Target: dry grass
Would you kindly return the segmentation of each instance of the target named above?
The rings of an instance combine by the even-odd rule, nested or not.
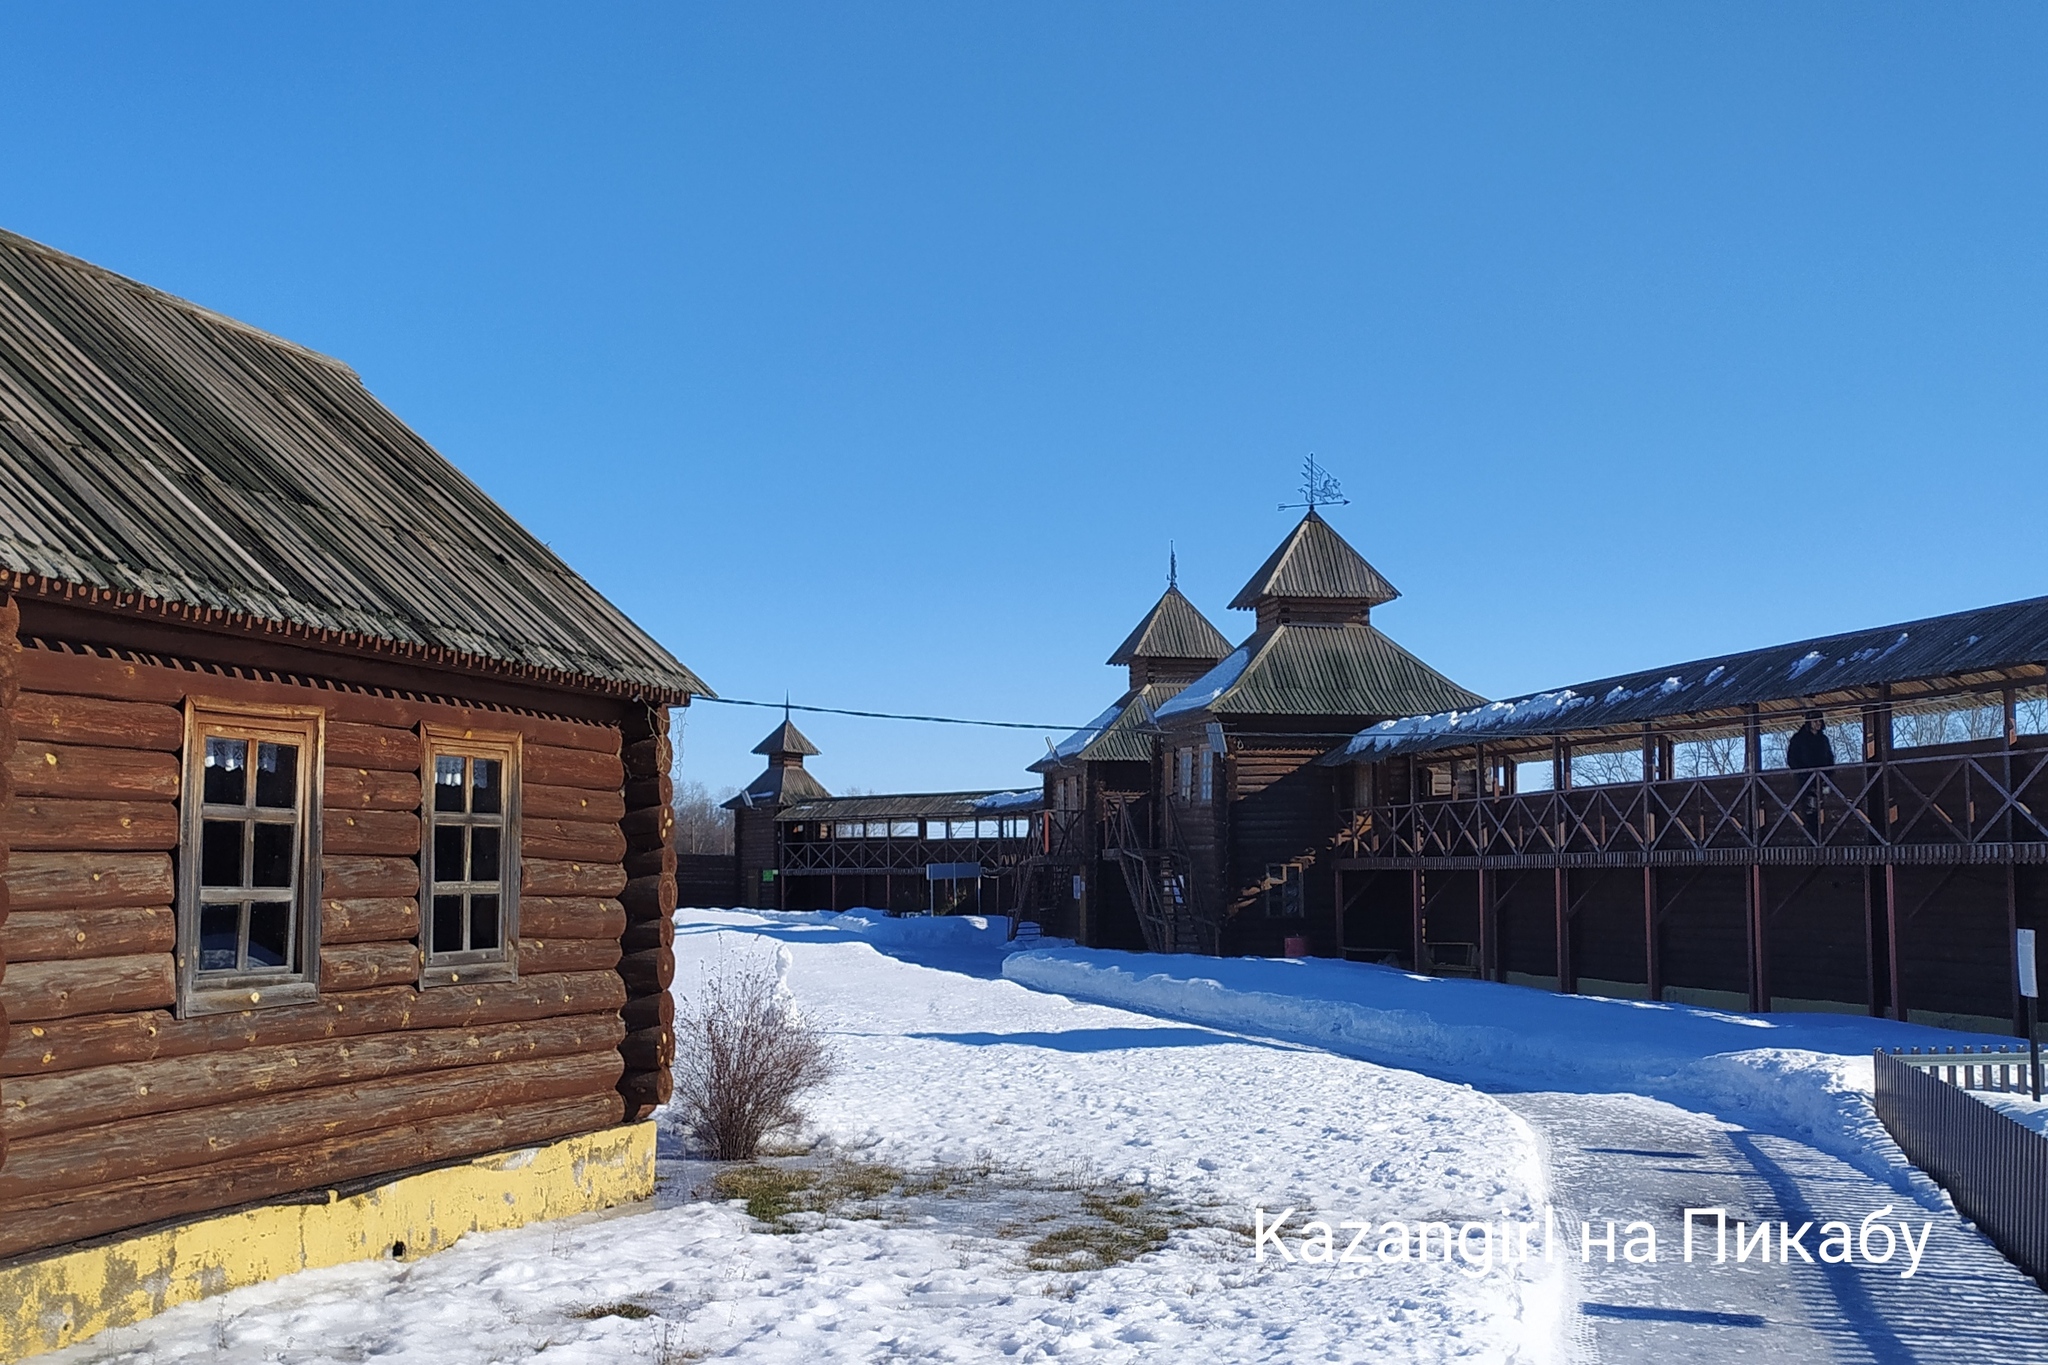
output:
[[[573,1311],[570,1316],[581,1320],[592,1321],[610,1317],[615,1317],[628,1320],[643,1320],[654,1316],[653,1310],[637,1303],[628,1301],[593,1306]]]

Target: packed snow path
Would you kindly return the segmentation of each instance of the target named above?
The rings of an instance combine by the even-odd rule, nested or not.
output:
[[[1654,1266],[1608,1265],[1598,1250],[1591,1265],[1574,1262],[1577,1314],[1566,1329],[1582,1360],[1712,1365],[1735,1360],[1941,1365],[2036,1365],[2048,1357],[2048,1299],[1985,1242],[1953,1220],[1921,1210],[1866,1174],[1798,1139],[1744,1129],[1667,1103],[1633,1095],[1532,1092],[1499,1095],[1542,1134],[1561,1218],[1600,1225],[1643,1219],[1665,1228],[1681,1220],[1685,1207],[1725,1207],[1730,1220],[1790,1219],[1794,1225],[1884,1208],[1936,1224],[1915,1277],[1901,1279],[1898,1266],[1762,1264],[1715,1263],[1712,1223],[1700,1223],[1695,1263],[1684,1264],[1675,1245]]]
[[[1928,1044],[1947,1035],[1902,1025],[1836,1016],[1765,1020],[1424,978],[1347,964],[1153,958],[1065,949],[1009,961],[1005,975],[1057,990],[1288,1041],[1313,1042],[1389,1062],[1409,1052],[1433,1075],[1474,1081],[1524,1117],[1540,1136],[1561,1224],[1649,1221],[1665,1239],[1655,1265],[1568,1258],[1573,1284],[1564,1332],[1568,1357],[1587,1362],[1773,1360],[2039,1365],[2048,1359],[2048,1297],[1960,1219],[1931,1185],[1902,1161],[1849,1081],[1873,1044]],[[1860,1219],[1889,1205],[1893,1218],[1934,1226],[1916,1274],[1902,1278],[1902,1264],[1742,1263],[1715,1264],[1712,1223],[1701,1224],[1694,1263],[1685,1263],[1675,1237],[1687,1208],[1725,1207],[1728,1220],[1812,1223],[1804,1247],[1815,1254],[1823,1221]],[[1637,1090],[1663,1090],[1681,1102],[1648,1097]]]
[[[1530,1219],[1545,1198],[1535,1136],[1505,1105],[1472,1090],[1330,1053],[1063,999],[987,977],[1001,953],[980,950],[980,976],[897,961],[854,934],[819,921],[701,913],[685,917],[678,940],[680,994],[722,957],[789,954],[793,998],[832,1033],[843,1069],[811,1107],[817,1128],[838,1150],[910,1167],[981,1157],[1048,1177],[1082,1172],[1142,1184],[1201,1213],[1158,1251],[1102,1271],[1032,1271],[1012,1209],[968,1195],[900,1218],[815,1220],[796,1233],[769,1232],[735,1204],[675,1198],[703,1168],[666,1160],[671,1193],[654,1205],[476,1237],[414,1263],[370,1262],[307,1273],[186,1306],[46,1358],[58,1362],[376,1362],[465,1365],[534,1360],[576,1365],[710,1358],[796,1364],[863,1361],[1540,1362],[1557,1359],[1562,1273],[1540,1263],[1476,1273],[1440,1262],[1345,1267],[1259,1261],[1233,1225],[1291,1204],[1335,1219]],[[946,946],[924,943],[920,955],[943,963]]]

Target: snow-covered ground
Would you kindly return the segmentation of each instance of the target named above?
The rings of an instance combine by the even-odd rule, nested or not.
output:
[[[1547,1198],[1538,1144],[1527,1123],[1497,1100],[1470,1088],[1324,1051],[1077,1002],[994,978],[1000,947],[968,921],[912,923],[688,911],[680,916],[678,992],[686,993],[721,960],[789,949],[793,996],[831,1032],[843,1068],[810,1107],[826,1148],[907,1167],[989,1160],[1018,1180],[1130,1182],[1189,1212],[1161,1251],[1103,1270],[1056,1274],[1026,1266],[1030,1230],[1005,1225],[1009,1206],[966,1192],[938,1212],[928,1201],[895,1218],[810,1221],[802,1232],[768,1232],[736,1205],[687,1198],[703,1167],[666,1160],[669,1185],[655,1206],[477,1237],[417,1264],[371,1263],[311,1272],[184,1307],[50,1357],[50,1361],[413,1361],[468,1365],[494,1361],[857,1360],[1541,1361],[1559,1358],[1567,1266],[1360,1258],[1345,1266],[1258,1259],[1235,1225],[1291,1207],[1339,1221],[1539,1225]],[[647,1316],[590,1315],[616,1305]]]

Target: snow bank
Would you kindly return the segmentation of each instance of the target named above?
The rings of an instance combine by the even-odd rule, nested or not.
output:
[[[1856,1016],[1817,1014],[1750,1016],[1668,1004],[1579,996],[1485,982],[1424,977],[1385,967],[1320,959],[1199,959],[1073,949],[1015,953],[1002,965],[1005,978],[1042,990],[1254,1034],[1279,1037],[1491,1088],[1644,1094],[1759,1129],[1791,1132],[1931,1207],[1943,1207],[1941,1192],[1898,1153],[1871,1109],[1871,1052],[1877,1047],[1957,1042],[1955,1034]]]

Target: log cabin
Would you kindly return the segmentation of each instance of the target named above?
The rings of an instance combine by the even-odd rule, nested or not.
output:
[[[340,362],[22,238],[0,233],[0,849],[0,1360],[197,1293],[312,1261],[249,1263],[247,1247],[199,1252],[194,1227],[220,1211],[335,1199],[403,1172],[455,1170],[487,1153],[617,1137],[646,1159],[621,1190],[644,1194],[652,1179],[648,1114],[669,1095],[674,898],[669,713],[705,686],[378,402]],[[62,1251],[182,1226],[184,1253],[127,1257],[155,1290],[66,1297]],[[413,1253],[504,1216],[412,1229]],[[583,1206],[558,1188],[529,1202],[559,1212]]]
[[[1345,956],[1573,992],[1744,1010],[1849,1012],[1994,1033],[2023,1030],[2013,931],[2048,927],[2048,599],[2036,599],[1685,663],[1367,727],[1323,759],[1347,797],[1334,857]],[[1827,741],[1801,756],[1794,738],[1804,726]]]
[[[1067,736],[1029,769],[1043,776],[1044,831],[1041,851],[1031,860],[1031,902],[1048,932],[1092,947],[1139,950],[1152,946],[1122,861],[1112,854],[1105,823],[1128,818],[1128,810],[1142,801],[1153,783],[1155,710],[1231,652],[1229,641],[1185,596],[1171,577],[1167,589],[1108,659],[1108,666],[1126,668],[1128,686],[1118,700],[1087,726]]]

